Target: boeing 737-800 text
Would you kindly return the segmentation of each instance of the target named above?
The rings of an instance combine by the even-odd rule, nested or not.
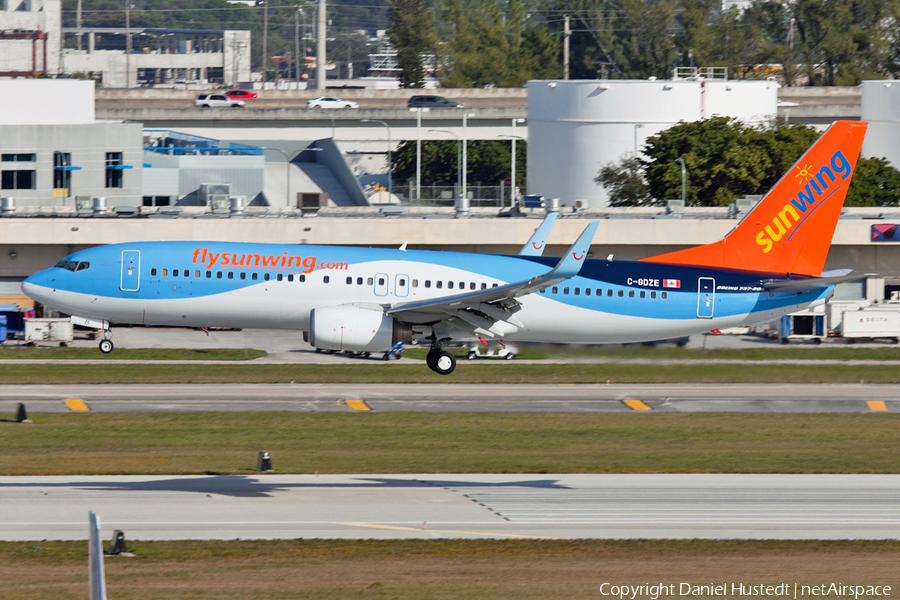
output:
[[[303,331],[309,342],[318,349],[383,352],[397,342],[430,343],[427,365],[438,374],[450,374],[457,363],[444,346],[487,338],[513,341],[593,344],[649,341],[761,322],[825,302],[836,283],[855,278],[846,274],[821,274],[866,130],[865,122],[835,122],[761,201],[727,236],[720,241],[635,262],[587,259],[597,223],[591,223],[560,260],[541,256],[550,222],[543,227],[517,257],[398,249],[223,242],[140,242],[100,246],[76,252],[52,267],[30,276],[22,285],[23,291],[38,302],[104,329],[103,352],[113,350],[106,323],[178,326],[291,329]]]

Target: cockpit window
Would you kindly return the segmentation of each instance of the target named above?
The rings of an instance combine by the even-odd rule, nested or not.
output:
[[[88,269],[90,266],[90,262],[82,261],[70,261],[62,260],[54,266],[57,268],[62,268],[71,271],[80,271]]]

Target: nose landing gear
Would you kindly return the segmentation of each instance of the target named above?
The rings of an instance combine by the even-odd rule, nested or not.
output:
[[[111,332],[107,329],[103,329],[103,338],[99,344],[99,349],[102,353],[107,354],[111,353],[114,349],[114,345],[111,339]]]

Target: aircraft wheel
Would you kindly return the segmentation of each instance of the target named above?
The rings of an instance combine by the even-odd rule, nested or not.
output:
[[[113,342],[108,339],[104,339],[100,341],[99,346],[100,351],[105,354],[108,354],[112,352],[114,348]]]
[[[473,351],[469,351],[467,355],[467,359],[472,360],[476,359],[478,358],[478,354],[476,351],[472,350]]]
[[[441,375],[448,375],[454,371],[457,363],[455,356],[449,352],[445,351],[440,351],[433,360],[432,370]]]
[[[428,352],[426,356],[426,363],[429,369],[435,370],[434,361],[439,353],[439,351],[433,349]]]
[[[517,356],[513,353],[509,353],[505,356],[505,360],[512,360]]]

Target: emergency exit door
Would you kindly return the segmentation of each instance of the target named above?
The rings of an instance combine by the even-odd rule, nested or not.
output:
[[[140,283],[140,251],[132,250],[124,250],[122,253],[122,266],[120,284],[120,290],[130,292],[134,292],[139,291]]]
[[[715,280],[711,278],[699,278],[698,287],[698,303],[697,314],[698,318],[713,318],[714,314],[715,290]]]

